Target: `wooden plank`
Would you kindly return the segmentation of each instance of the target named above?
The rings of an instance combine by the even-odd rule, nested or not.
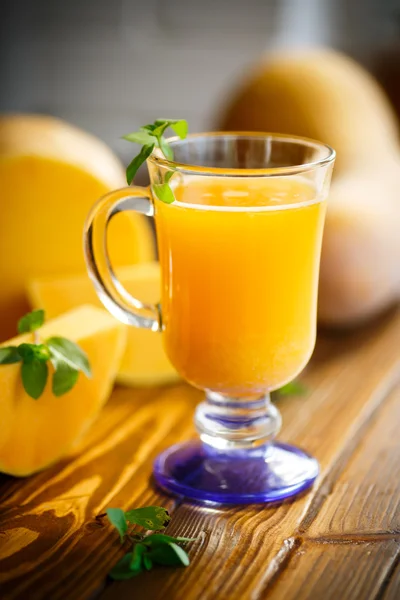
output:
[[[389,395],[381,409],[375,416],[340,476],[332,484],[331,493],[327,496],[321,509],[313,522],[306,524],[308,537],[333,539],[342,538],[365,540],[371,537],[378,539],[385,536],[400,536],[400,452],[399,435],[400,413],[400,385],[397,385]]]
[[[120,388],[116,392],[76,458],[58,465],[42,474],[25,480],[11,480],[12,493],[7,495],[0,511],[0,598],[45,598],[58,599],[88,597],[104,582],[106,574],[122,553],[113,531],[107,525],[96,522],[93,518],[110,505],[125,507],[158,503],[173,508],[173,500],[160,496],[149,484],[152,462],[162,445],[167,445],[189,435],[192,425],[188,425],[193,411],[193,399],[197,400],[198,392],[184,385],[144,392]]]
[[[369,336],[363,332],[354,336],[325,341],[323,349],[304,378],[310,389],[308,398],[292,398],[281,403],[284,420],[283,438],[300,444],[316,454],[321,462],[323,474],[313,493],[292,503],[270,508],[258,506],[226,511],[193,508],[185,503],[176,507],[171,531],[201,539],[190,552],[194,563],[187,571],[173,571],[161,570],[136,580],[111,585],[101,596],[101,600],[109,600],[130,598],[132,594],[157,600],[165,597],[210,600],[236,597],[241,599],[262,597],[264,590],[289,559],[297,544],[297,529],[302,521],[312,521],[316,513],[321,507],[321,501],[312,502],[326,476],[347,461],[370,420],[387,398],[393,384],[400,377],[397,348],[400,337],[400,315],[395,320],[384,323]],[[200,583],[207,581],[207,589]]]
[[[304,583],[310,581],[309,593],[320,594],[324,598],[369,598],[381,597],[386,587],[390,586],[387,594],[393,595],[400,582],[391,581],[392,573],[400,556],[400,446],[398,442],[398,430],[400,419],[400,384],[391,391],[382,407],[370,422],[361,440],[339,477],[328,483],[332,493],[326,495],[319,511],[311,522],[307,517],[300,527],[297,539],[300,543],[303,535],[307,537],[300,551],[312,547],[299,562],[296,557],[299,551],[293,554],[287,568],[294,580],[289,583],[285,569],[279,574],[270,597],[301,598]],[[374,576],[372,583],[359,569],[360,564],[365,565]],[[331,581],[328,576],[329,566],[335,564],[337,577]],[[345,557],[343,548],[351,547],[351,556]],[[353,577],[356,555],[360,555],[356,565],[357,571],[355,580]],[[370,565],[370,554],[374,556],[374,565]],[[386,553],[386,548],[394,548],[393,552]],[[263,592],[269,598],[267,593],[270,588],[266,587]],[[354,580],[358,585],[354,593]],[[301,570],[301,577],[296,573]],[[330,545],[333,549],[327,550]]]
[[[382,590],[383,592],[381,596],[382,600],[398,600],[400,597],[400,557],[398,557],[397,562],[394,566],[391,573],[387,576],[387,582],[382,585]]]
[[[390,389],[399,374],[396,363],[400,336],[400,313],[395,313],[367,330],[338,337],[326,337],[321,340],[316,356],[304,379],[311,391],[306,398],[290,398],[280,401],[285,423],[281,438],[301,444],[316,454],[321,462],[323,475],[314,491],[295,502],[268,508],[257,506],[221,510],[196,507],[174,501],[153,490],[149,482],[152,461],[161,448],[191,435],[194,404],[200,399],[201,393],[182,384],[171,388],[137,392],[127,389],[118,389],[77,456],[39,475],[21,482],[7,478],[0,480],[0,528],[7,543],[0,544],[0,597],[5,598],[79,600],[89,598],[104,585],[106,574],[122,553],[115,535],[107,525],[99,525],[93,518],[108,506],[128,507],[159,503],[169,507],[174,513],[171,532],[200,536],[190,551],[193,563],[187,570],[159,570],[130,582],[113,583],[100,594],[100,598],[200,598],[204,600],[216,598],[261,598],[268,585],[296,550],[296,532],[300,522],[312,522],[326,499],[320,492],[329,473],[336,475],[349,459],[371,421],[386,401]]]
[[[396,541],[390,541],[361,544],[354,543],[318,544],[307,541],[299,547],[293,555],[286,569],[282,571],[274,586],[259,598],[271,600],[321,600],[371,600],[378,597],[379,592],[390,570],[392,562],[399,556],[400,548]]]

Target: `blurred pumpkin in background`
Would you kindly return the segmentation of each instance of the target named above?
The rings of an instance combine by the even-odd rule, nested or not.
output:
[[[14,333],[16,321],[29,309],[25,288],[29,279],[44,276],[86,273],[83,252],[83,225],[89,210],[99,197],[111,190],[126,185],[124,169],[120,162],[108,147],[95,137],[54,117],[34,115],[2,115],[0,119],[0,179],[1,201],[0,238],[0,312],[2,316],[0,323],[0,341]],[[111,259],[114,265],[125,265],[152,260],[155,254],[153,235],[146,218],[132,213],[115,216],[110,226],[109,239]]]
[[[319,306],[319,321],[334,325],[351,325],[364,321],[400,298],[400,149],[398,139],[398,124],[390,103],[374,78],[358,64],[342,54],[328,50],[310,50],[306,52],[275,54],[261,62],[236,92],[222,115],[219,125],[220,130],[281,132],[313,138],[331,145],[338,153],[329,201],[321,263]]]

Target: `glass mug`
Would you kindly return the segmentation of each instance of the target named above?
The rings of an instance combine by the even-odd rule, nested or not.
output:
[[[200,438],[167,448],[155,461],[154,474],[157,484],[166,491],[200,502],[243,503],[278,501],[311,487],[319,471],[317,460],[300,449],[274,440],[282,422],[278,410],[271,404],[269,394],[294,378],[307,364],[315,344],[319,264],[327,197],[335,154],[330,147],[311,140],[283,135],[248,133],[210,133],[169,139],[175,160],[167,160],[157,149],[147,160],[151,183],[150,188],[130,187],[109,193],[96,204],[89,215],[85,228],[85,253],[88,270],[102,303],[117,318],[130,325],[147,328],[162,335],[165,352],[182,378],[205,391],[205,400],[197,408],[194,421]],[[114,215],[124,210],[132,210],[155,218],[161,273],[161,303],[157,305],[144,304],[129,294],[115,276],[109,260],[106,241],[108,224]],[[157,185],[168,181],[176,199],[168,205],[156,197]]]

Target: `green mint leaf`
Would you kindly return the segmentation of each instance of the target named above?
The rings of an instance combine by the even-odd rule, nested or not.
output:
[[[46,342],[50,350],[52,358],[56,361],[60,360],[67,363],[73,369],[82,371],[89,379],[91,376],[91,370],[88,358],[85,352],[75,343],[63,337],[54,336],[46,340]]]
[[[0,348],[0,364],[4,365],[16,363],[21,361],[21,357],[16,346],[8,346]]]
[[[292,381],[285,385],[281,388],[277,390],[278,394],[283,396],[296,395],[301,396],[299,395],[304,395],[307,393],[307,389],[303,384],[298,381]]]
[[[170,520],[170,517],[166,509],[162,507],[152,506],[136,509],[125,512],[125,518],[130,523],[139,525],[149,530],[158,530],[163,529]]]
[[[23,343],[18,346],[18,352],[20,356],[23,360],[25,362],[30,362],[34,360],[35,356],[34,350],[35,344],[27,343]]]
[[[171,121],[169,120],[159,120],[155,122],[155,127],[152,131],[152,135],[158,138],[162,136],[167,128],[170,126]]]
[[[129,134],[123,136],[123,140],[124,139],[130,142],[137,143],[143,145],[148,145],[154,143],[154,138],[155,137],[151,136],[150,132],[144,131],[140,131],[136,132],[133,132]]]
[[[45,318],[45,313],[43,309],[39,309],[31,312],[27,314],[18,321],[18,332],[21,333],[32,332],[42,326],[44,322]]]
[[[175,171],[167,171],[164,176],[164,183],[169,183],[169,182],[174,174],[175,174]]]
[[[188,125],[187,121],[182,119],[178,120],[174,119],[158,119],[153,123],[156,127],[152,129],[154,135],[158,135],[163,134],[168,127],[172,127],[170,128],[182,139],[186,138],[188,131]]]
[[[110,522],[117,530],[120,536],[121,542],[122,543],[126,534],[128,530],[128,526],[124,511],[119,508],[109,508],[105,511]]]
[[[157,139],[157,144],[167,159],[172,160],[173,158],[173,152],[167,142],[164,138],[163,135],[165,131],[169,125],[169,121],[161,121],[159,125],[152,131],[152,135]]]
[[[168,183],[164,183],[160,184],[153,184],[152,188],[155,196],[160,200],[165,203],[170,204],[175,201],[175,197]]]
[[[148,556],[152,562],[160,565],[171,566],[188,566],[190,562],[189,558],[187,554],[181,547],[174,543],[170,543],[168,544],[158,545],[150,549]]]
[[[51,355],[48,346],[45,344],[36,344],[34,348],[35,359],[36,358],[41,361],[45,361],[49,360]]]
[[[25,362],[24,361],[21,367],[21,374],[23,386],[27,394],[35,400],[41,396],[45,388],[48,376],[48,367],[46,362],[43,362],[36,359],[31,360],[33,361]]]
[[[130,570],[135,574],[140,573],[143,569],[143,562],[144,554],[148,551],[147,547],[140,543],[137,543],[134,548],[132,554],[130,565]]]
[[[168,535],[162,534],[153,534],[146,536],[143,540],[143,544],[153,547],[159,545],[171,543],[180,544],[186,544],[191,542],[196,541],[196,538],[173,537]]]
[[[129,579],[141,573],[144,567],[149,571],[152,567],[152,562],[149,556],[146,560],[147,547],[140,543],[137,543],[134,548],[133,551],[128,553],[114,566],[109,575],[116,580],[122,580]]]
[[[50,351],[46,344],[23,343],[19,345],[17,349],[20,356],[26,364],[35,360],[46,362],[50,357]]]
[[[75,385],[78,379],[79,374],[78,370],[70,366],[68,363],[61,359],[52,359],[52,363],[55,369],[52,380],[52,391],[55,396],[58,397],[63,395],[72,389]]]
[[[171,127],[174,131],[181,139],[185,139],[187,137],[188,131],[188,124],[186,120],[179,120],[170,124]]]
[[[153,563],[149,555],[148,554],[144,554],[143,559],[143,564],[144,566],[148,571],[152,569],[153,565]]]
[[[131,578],[138,574],[130,569],[133,552],[129,552],[119,560],[117,564],[113,567],[109,574],[110,577],[115,580],[126,580]]]
[[[172,148],[169,145],[166,140],[162,137],[161,136],[158,140],[159,146],[165,157],[169,160],[173,160],[174,156]]]
[[[133,159],[129,165],[126,170],[126,175],[128,186],[132,183],[135,176],[137,172],[140,167],[146,160],[150,155],[154,149],[155,143],[151,144],[147,144],[143,146],[139,154]]]
[[[152,133],[157,128],[157,124],[155,123],[153,124],[148,124],[141,127],[140,128],[141,131],[146,131]]]

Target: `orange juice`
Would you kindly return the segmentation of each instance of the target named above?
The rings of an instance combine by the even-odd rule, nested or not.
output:
[[[207,176],[183,180],[174,190],[177,201],[169,205],[156,200],[156,221],[162,276],[163,341],[169,358],[182,377],[198,387],[240,397],[261,393],[278,388],[296,376],[309,360],[315,343],[318,271],[326,202],[317,196],[314,189],[306,179],[291,177],[215,177]]]

